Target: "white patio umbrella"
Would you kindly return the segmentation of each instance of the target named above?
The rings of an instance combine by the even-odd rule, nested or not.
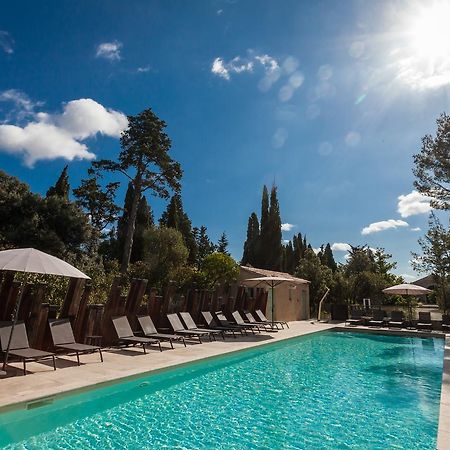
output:
[[[5,371],[13,333],[16,324],[21,303],[22,302],[29,274],[32,273],[61,276],[74,278],[91,279],[88,276],[63,260],[32,248],[26,248],[22,249],[13,249],[0,251],[0,271],[4,271],[25,272],[25,277],[22,284],[21,291],[12,316],[12,323],[11,330],[5,354],[2,370]],[[5,374],[0,371],[0,376]]]
[[[265,276],[263,277],[259,277],[246,279],[241,281],[242,284],[249,287],[267,286],[267,287],[271,288],[272,297],[271,310],[272,320],[272,324],[274,321],[274,303],[275,299],[274,294],[274,288],[279,285],[283,283],[300,284],[300,283],[293,279],[285,277],[271,276]]]
[[[382,290],[383,293],[390,295],[404,295],[409,297],[412,296],[420,296],[428,294],[432,292],[432,291],[426,288],[412,284],[400,284]],[[412,320],[412,312],[411,303],[409,299],[408,301],[409,319],[410,323]]]

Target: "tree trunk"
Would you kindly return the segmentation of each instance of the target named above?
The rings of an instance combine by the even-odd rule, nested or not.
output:
[[[127,228],[127,232],[126,239],[124,244],[124,248],[120,271],[122,274],[126,274],[130,261],[131,253],[133,244],[133,240],[139,200],[141,195],[141,186],[140,182],[136,182],[134,187],[135,187],[134,195],[132,205],[131,211]]]

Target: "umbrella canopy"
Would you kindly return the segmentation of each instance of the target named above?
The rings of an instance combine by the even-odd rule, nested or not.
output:
[[[32,248],[26,248],[22,249],[15,249],[0,251],[0,271],[10,271],[56,275],[75,278],[90,279],[87,275],[66,262],[58,258]]]
[[[393,295],[421,296],[431,293],[432,291],[423,287],[412,284],[402,284],[396,285],[382,290],[383,293]]]
[[[241,281],[241,283],[247,286],[251,287],[255,287],[261,285],[266,285],[270,287],[274,287],[282,283],[287,282],[294,284],[300,284],[300,283],[291,278],[274,276],[265,276],[263,277],[259,277],[246,279]]]

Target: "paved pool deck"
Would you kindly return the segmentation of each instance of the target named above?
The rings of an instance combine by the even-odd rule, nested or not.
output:
[[[18,408],[25,408],[31,403],[38,402],[42,400],[113,383],[119,380],[200,360],[309,334],[332,329],[337,327],[344,328],[343,324],[327,324],[307,321],[291,322],[290,328],[274,333],[264,333],[233,338],[228,336],[225,341],[219,340],[202,344],[188,343],[186,349],[181,343],[174,343],[175,349],[170,349],[169,343],[162,343],[163,353],[156,348],[149,348],[145,355],[140,347],[131,347],[124,349],[104,349],[104,363],[100,362],[98,353],[81,355],[81,366],[77,366],[75,357],[61,356],[57,358],[57,371],[52,370],[51,362],[27,364],[28,376],[21,375],[22,367],[20,363],[12,363],[8,368],[8,372],[15,375],[8,378],[0,379],[0,412]],[[445,339],[444,366],[443,372],[437,450],[450,450],[450,334],[446,334]],[[407,331],[395,332],[397,334],[430,336],[429,333],[418,333]],[[345,327],[350,330],[370,331],[365,327]],[[387,329],[372,329],[371,332],[390,333]]]

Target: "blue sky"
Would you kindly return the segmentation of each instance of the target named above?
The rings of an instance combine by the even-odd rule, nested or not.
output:
[[[262,184],[278,185],[285,240],[298,232],[304,233],[315,248],[326,242],[334,244],[336,260],[344,261],[346,243],[385,247],[398,263],[397,273],[414,276],[408,261],[427,225],[428,202],[413,191],[412,155],[419,151],[421,136],[435,132],[435,118],[448,109],[450,89],[449,37],[446,22],[449,2],[429,1],[249,1],[69,1],[23,2],[4,2],[0,19],[0,168],[28,183],[34,191],[44,193],[68,161],[72,188],[78,186],[93,158],[114,158],[119,150],[118,137],[126,122],[125,115],[133,115],[150,106],[168,125],[167,130],[173,142],[172,154],[183,166],[183,203],[195,226],[206,225],[214,241],[224,231],[228,234],[232,255],[240,259],[249,213],[259,210]],[[157,218],[166,204],[149,196]]]

